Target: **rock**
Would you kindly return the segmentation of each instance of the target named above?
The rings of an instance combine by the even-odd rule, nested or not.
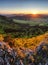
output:
[[[2,57],[0,57],[0,65],[4,65],[4,61]]]

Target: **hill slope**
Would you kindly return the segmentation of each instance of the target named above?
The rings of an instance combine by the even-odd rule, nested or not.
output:
[[[21,42],[20,42],[20,47],[17,42],[16,43],[14,42],[16,45],[15,46],[13,45],[13,47],[11,48],[11,46],[7,42],[5,43],[6,42],[0,41],[0,65],[48,65],[48,33],[42,35],[34,38],[38,38],[38,40],[37,41],[40,40],[40,43],[38,43],[39,44],[38,47],[36,48],[35,53],[32,48],[32,50],[28,48],[22,47],[23,44],[21,44]],[[33,43],[37,39],[34,39]],[[27,42],[26,44],[29,43]],[[41,40],[41,38],[43,39]],[[17,39],[17,41],[19,40]],[[33,38],[32,38],[33,41]],[[0,39],[1,40],[1,38]],[[20,40],[20,39],[19,39]],[[9,41],[8,42],[9,42]],[[11,44],[11,43],[10,44]],[[35,43],[36,44],[36,43]],[[34,45],[34,44],[33,44]]]
[[[31,37],[39,35],[44,33],[48,31],[48,25],[45,21],[45,24],[47,24],[47,26],[45,25],[41,26],[43,25],[39,26],[36,21],[36,23],[33,21],[32,25],[34,23],[36,25],[30,26],[31,22],[29,21],[28,20],[29,24],[27,23],[20,23],[24,21],[19,21],[19,23],[16,19],[16,23],[13,19],[3,16],[0,15],[0,34],[10,34],[14,37]],[[38,19],[37,20],[39,23]],[[26,20],[25,22],[27,22]],[[41,23],[42,25],[42,22]],[[43,23],[44,23],[44,22],[43,21]]]

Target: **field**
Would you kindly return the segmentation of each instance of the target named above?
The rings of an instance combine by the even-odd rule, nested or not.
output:
[[[40,26],[48,26],[48,21],[47,23],[48,19],[48,18],[33,18],[30,20],[21,20],[13,19],[14,22],[17,23],[29,24],[31,26],[39,25]]]

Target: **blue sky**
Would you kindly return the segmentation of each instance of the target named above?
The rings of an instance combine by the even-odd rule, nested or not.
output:
[[[0,0],[0,13],[8,14],[12,13],[10,14],[23,13],[33,13],[34,12],[39,13],[43,13],[48,14],[48,0]]]

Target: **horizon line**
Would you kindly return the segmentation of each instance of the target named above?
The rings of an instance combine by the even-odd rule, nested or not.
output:
[[[0,15],[21,15],[30,14],[34,14],[32,13],[7,13],[3,14],[5,13],[0,13]],[[48,12],[47,14],[43,13],[38,13],[33,15],[48,15]]]

